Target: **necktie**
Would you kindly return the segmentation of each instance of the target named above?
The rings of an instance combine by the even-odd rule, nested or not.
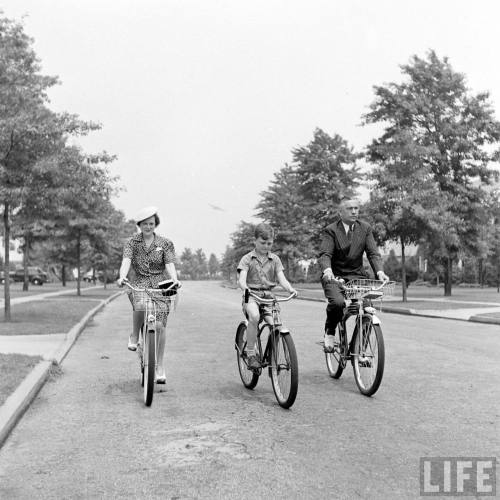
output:
[[[349,229],[347,233],[347,236],[349,243],[352,239],[352,235],[354,227],[354,224],[351,224],[349,227]]]

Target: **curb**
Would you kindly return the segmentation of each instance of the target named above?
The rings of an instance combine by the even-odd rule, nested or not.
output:
[[[45,360],[38,363],[33,369],[25,378],[18,387],[6,400],[0,408],[0,449],[9,435],[37,395],[47,380],[52,366],[61,364],[81,333],[90,321],[103,307],[124,293],[120,291],[103,300],[83,317],[67,334],[64,342],[56,352],[53,359],[49,361]]]

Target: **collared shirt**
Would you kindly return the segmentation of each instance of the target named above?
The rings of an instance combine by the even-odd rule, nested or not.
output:
[[[344,227],[344,228],[346,235],[347,235],[350,229],[350,225],[346,224],[344,221],[341,221]]]
[[[175,262],[175,251],[173,243],[168,239],[154,233],[154,239],[150,246],[146,249],[142,232],[130,238],[124,245],[123,257],[131,259],[131,266],[135,274],[134,285],[142,287],[156,287],[160,281],[168,278],[165,268],[166,264]]]
[[[238,272],[245,270],[247,271],[247,285],[249,288],[260,289],[270,289],[274,287],[278,284],[278,280],[277,276],[280,271],[283,271],[283,266],[279,257],[275,254],[270,252],[265,256],[259,256],[254,249],[241,258],[237,268]]]

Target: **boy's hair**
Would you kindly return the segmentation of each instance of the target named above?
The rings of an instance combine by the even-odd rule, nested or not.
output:
[[[265,240],[274,239],[274,229],[268,224],[264,223],[260,223],[255,227],[254,234],[255,239],[258,239],[260,237]]]

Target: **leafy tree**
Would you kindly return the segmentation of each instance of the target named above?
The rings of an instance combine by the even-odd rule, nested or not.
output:
[[[61,175],[64,179],[63,186],[58,192],[58,205],[53,214],[53,219],[55,223],[55,233],[57,237],[67,243],[65,246],[66,250],[63,260],[76,266],[78,274],[77,281],[77,294],[80,295],[80,278],[83,250],[93,239],[97,231],[106,232],[109,228],[106,221],[111,212],[109,200],[113,190],[114,179],[110,177],[106,165],[114,159],[106,153],[91,156],[83,154],[79,148],[73,147],[64,149],[64,154],[60,159]]]
[[[208,272],[208,264],[206,256],[203,250],[200,248],[196,250],[195,257],[195,279],[206,279]]]
[[[497,143],[500,138],[500,123],[495,120],[488,93],[471,94],[465,83],[465,77],[453,70],[447,58],[439,59],[434,51],[430,51],[425,60],[413,55],[409,64],[400,67],[408,80],[400,84],[393,83],[375,88],[375,99],[364,118],[366,123],[383,123],[386,127],[381,137],[373,141],[369,149],[372,160],[382,165],[398,157],[402,145],[412,151],[411,157],[418,158],[418,163],[413,166],[428,175],[439,191],[439,207],[445,206],[446,214],[432,220],[429,234],[430,250],[442,262],[445,278],[445,295],[451,295],[452,273],[452,264],[461,251],[473,250],[479,236],[481,200],[485,197],[485,187],[493,180],[493,172],[489,167],[490,162],[498,158],[498,153],[485,146]]]
[[[318,127],[314,132],[313,140],[305,146],[298,147],[292,150],[293,160],[291,165],[286,165],[276,174],[269,188],[261,194],[261,200],[257,206],[258,216],[273,226],[276,230],[275,249],[282,259],[287,273],[292,280],[302,276],[302,270],[298,264],[298,260],[314,258],[317,254],[321,229],[330,223],[337,212],[340,201],[345,197],[354,194],[360,182],[361,176],[356,163],[359,156],[347,142],[338,135],[330,136]]]
[[[220,271],[220,264],[215,254],[211,253],[208,262],[208,270],[209,276],[212,280],[213,279],[217,277]]]
[[[424,235],[431,232],[433,222],[438,224],[449,207],[443,202],[436,208],[436,201],[439,197],[439,189],[428,167],[422,163],[420,156],[423,152],[406,131],[394,135],[391,143],[373,144],[368,148],[367,158],[375,165],[368,177],[373,184],[369,201],[364,208],[373,221],[376,235],[379,243],[389,240],[398,241],[401,247],[401,271],[398,275],[402,281],[403,301],[407,301],[406,257],[405,248],[411,244],[417,244]],[[392,278],[396,279],[396,275],[388,274]]]
[[[191,249],[189,248],[185,248],[182,253],[180,257],[180,272],[182,279],[195,279],[196,271],[196,258]]]
[[[221,269],[223,278],[229,281],[233,281],[232,280],[233,275],[236,275],[236,265],[234,264],[236,259],[235,255],[235,251],[233,247],[229,245],[227,245],[222,257],[221,265]]]
[[[236,231],[231,234],[231,246],[227,247],[222,259],[222,271],[227,280],[231,280],[233,276],[236,276],[237,265],[243,256],[254,248],[254,235],[255,225],[244,221],[241,221]]]

